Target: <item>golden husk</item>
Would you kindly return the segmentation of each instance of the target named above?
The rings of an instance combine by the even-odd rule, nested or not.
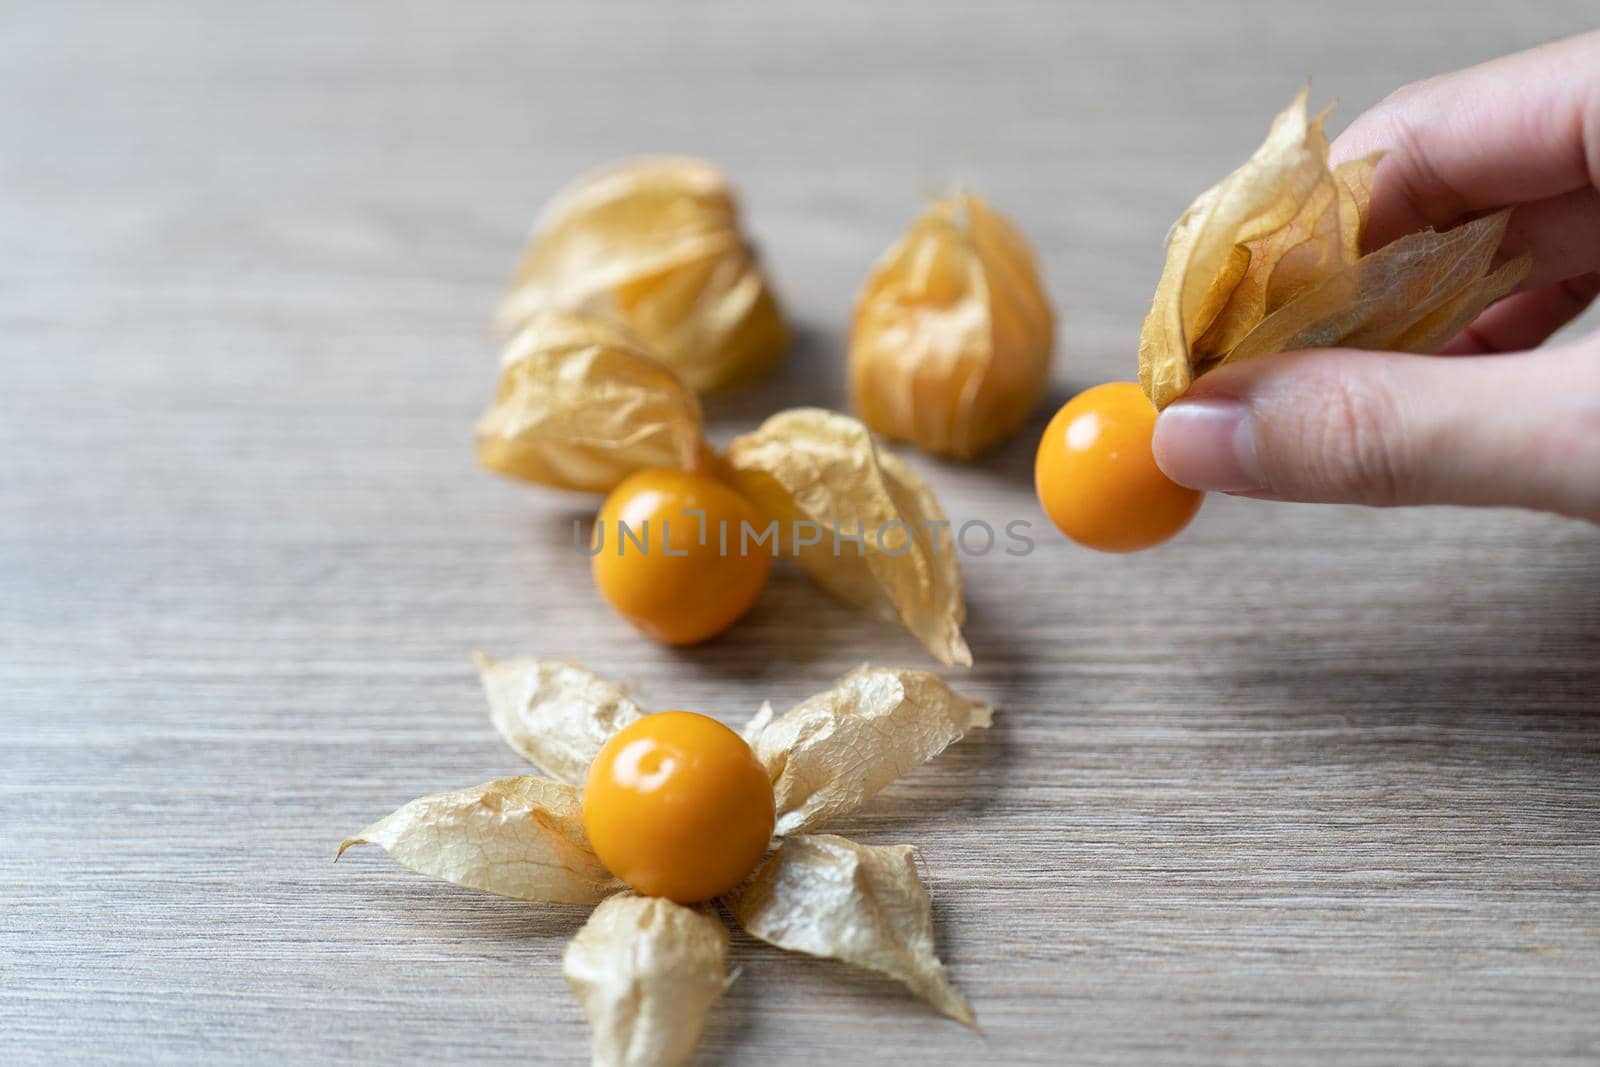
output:
[[[560,781],[581,786],[596,755],[611,736],[646,713],[621,690],[578,665],[560,660],[523,658],[498,661],[478,652],[473,657],[489,705],[492,722],[507,744],[541,771]]]
[[[1304,89],[1275,120],[1265,142],[1244,165],[1195,200],[1172,229],[1161,279],[1140,337],[1140,383],[1158,409],[1186,393],[1195,378],[1220,365],[1275,352],[1309,347],[1340,346],[1433,352],[1488,305],[1513,290],[1530,268],[1527,256],[1490,271],[1510,211],[1486,217],[1441,234],[1430,231],[1410,236],[1362,257],[1361,250],[1377,156],[1353,160],[1330,169],[1322,116],[1308,119]]]
[[[688,1059],[697,1042],[706,1014],[728,984],[725,962],[730,936],[721,921],[712,914],[665,900],[626,893],[610,897],[596,909],[566,949],[562,965],[566,979],[583,1006],[593,1031],[592,1062],[596,1067],[674,1067]]]
[[[781,948],[838,960],[882,974],[900,982],[943,1014],[975,1028],[974,1014],[966,998],[952,984],[935,950],[932,903],[917,873],[914,852],[909,846],[866,846],[833,835],[801,835],[785,839],[750,880],[725,902],[738,923],[753,936]]]
[[[809,698],[775,718],[766,706],[744,733],[773,780],[777,814],[776,835],[805,832],[856,809],[906,772],[929,761],[972,729],[989,727],[993,708],[965,698],[929,671],[863,667],[840,679],[832,689]]]
[[[694,468],[704,451],[701,411],[697,397],[675,374],[652,357],[640,342],[615,326],[595,318],[564,312],[542,312],[531,315],[507,346],[495,398],[476,425],[477,458],[487,468],[521,480],[581,491],[607,492],[632,473],[646,468]]]
[[[1028,419],[1045,392],[1053,348],[1054,320],[1032,248],[1013,224],[974,193],[959,192],[931,204],[902,238],[877,261],[857,297],[849,348],[849,381],[853,407],[867,426],[893,440],[906,441],[932,453],[962,459],[975,457],[1014,434]]]
[[[971,665],[971,654],[961,633],[965,610],[959,566],[948,532],[948,519],[925,481],[897,458],[876,448],[866,427],[853,418],[823,410],[802,408],[776,414],[751,433],[734,439],[724,456],[738,489],[766,517],[777,521],[785,539],[798,522],[811,522],[819,538],[815,545],[785,544],[817,582],[834,595],[879,617],[905,626],[941,663]],[[840,539],[835,552],[835,534],[861,537],[860,543]]]
[[[594,854],[583,830],[579,791],[570,785],[530,776],[500,778],[469,789],[423,797],[409,803],[341,843],[337,855],[358,844],[377,844],[404,867],[453,883],[515,899],[574,904],[594,904],[621,888]]]
[[[727,176],[712,164],[698,159],[663,157],[623,161],[579,178],[547,205],[524,252],[498,317],[503,329],[517,330],[538,313],[554,310],[581,311],[614,320],[637,334],[690,386],[705,391],[768,371],[789,346],[789,333],[752,248],[741,231],[738,206]]]
[[[1216,361],[1220,365],[1273,352],[1339,345],[1368,349],[1429,351],[1448,340],[1491,302],[1507,294],[1525,275],[1530,264],[1526,256],[1491,272],[1490,265],[1504,232],[1510,211],[1503,211],[1440,233],[1429,230],[1403,237],[1321,281],[1297,300],[1269,315],[1234,348]]]

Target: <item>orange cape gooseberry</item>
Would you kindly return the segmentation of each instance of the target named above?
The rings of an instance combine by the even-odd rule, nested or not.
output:
[[[751,608],[763,588],[771,562],[768,549],[742,536],[745,527],[758,536],[765,527],[755,509],[736,491],[710,475],[670,469],[649,469],[630,475],[610,493],[599,512],[591,544],[593,576],[600,593],[616,612],[650,637],[672,646],[702,642],[726,630]]]
[[[767,850],[775,824],[775,800],[770,778],[750,747],[738,734],[714,719],[684,710],[647,715],[615,734],[593,759],[583,791],[583,822],[592,849],[610,871],[640,893],[686,903],[708,900],[734,888],[751,872]]]
[[[1186,527],[1200,507],[1204,493],[1172,483],[1155,464],[1151,441],[1158,412],[1136,383],[1114,381],[1088,389],[1067,402],[1049,422],[1036,454],[1035,483],[1040,503],[1052,522],[1071,539],[1088,547],[1107,552],[1134,552],[1166,541]]]

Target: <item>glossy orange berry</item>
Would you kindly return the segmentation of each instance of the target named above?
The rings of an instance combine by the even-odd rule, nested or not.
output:
[[[1169,540],[1187,526],[1200,507],[1204,493],[1173,483],[1156,465],[1151,447],[1157,412],[1138,385],[1130,382],[1111,382],[1088,389],[1065,404],[1050,421],[1036,453],[1035,486],[1042,507],[1054,524],[1073,541],[1104,552],[1134,552]]]
[[[591,543],[593,576],[600,592],[613,609],[648,636],[672,646],[702,642],[726,630],[748,611],[762,591],[770,565],[770,549],[753,541],[765,528],[756,510],[733,489],[709,475],[669,469],[652,469],[631,474],[610,493],[600,511]],[[749,541],[741,533],[746,524],[752,533]]]
[[[751,872],[767,850],[775,824],[775,801],[770,779],[749,745],[735,732],[714,719],[684,710],[650,714],[618,732],[605,744],[590,767],[583,794],[583,819],[590,845],[610,871],[640,893],[686,903],[707,900],[733,889]]]

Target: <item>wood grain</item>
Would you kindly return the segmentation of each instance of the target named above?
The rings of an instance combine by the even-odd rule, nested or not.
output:
[[[916,645],[831,603],[793,574],[780,575],[752,618],[719,643],[678,654],[647,646],[599,607],[567,530],[589,501],[511,487],[474,468],[468,430],[494,376],[488,316],[537,204],[583,166],[640,150],[704,153],[731,168],[802,341],[779,378],[710,406],[720,437],[783,405],[840,401],[841,333],[855,284],[929,191],[964,180],[1015,216],[1039,244],[1062,319],[1058,391],[1129,373],[1165,229],[1191,195],[1233,166],[1308,73],[1346,121],[1398,84],[1584,27],[1590,3],[957,4],[507,3],[9,3],[0,10],[0,890],[0,1062],[582,1062],[587,1034],[557,960],[582,911],[516,904],[431,883],[371,853],[330,864],[338,839],[409,798],[519,769],[491,732],[467,652],[575,656],[657,704],[704,708],[730,720],[813,692],[861,660],[926,664]],[[1096,557],[1041,535],[1033,555],[969,560],[974,668],[958,684],[1004,709],[991,732],[959,746],[839,829],[866,841],[922,845],[946,956],[986,1029],[981,1038],[937,1019],[889,984],[735,939],[739,978],[705,1034],[702,1063],[1554,1063],[1600,1059],[1600,533],[1529,514],[1310,508],[1217,499],[1179,544],[1131,559]],[[917,459],[957,518],[1033,519],[1027,440],[974,469]]]

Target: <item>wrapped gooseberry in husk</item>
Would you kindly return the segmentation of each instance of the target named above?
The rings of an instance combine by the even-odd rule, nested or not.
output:
[[[479,461],[490,470],[525,481],[590,492],[608,492],[630,474],[651,467],[695,468],[704,450],[700,406],[696,395],[624,330],[597,318],[562,312],[545,312],[532,315],[507,345],[495,397],[476,425],[476,444]]]
[[[579,178],[547,205],[523,254],[498,319],[505,330],[519,329],[532,315],[551,310],[578,311],[614,320],[639,336],[659,358],[696,390],[709,390],[769,371],[788,347],[789,333],[752,247],[741,230],[738,206],[727,176],[716,166],[698,159],[662,157],[623,161]]]
[[[1031,247],[1016,228],[975,194],[961,192],[933,203],[874,267],[857,298],[849,352],[849,373],[852,404],[868,427],[892,439],[906,441],[935,454],[964,459],[974,457],[1012,435],[1026,422],[1044,393],[1053,349],[1054,319]]]

